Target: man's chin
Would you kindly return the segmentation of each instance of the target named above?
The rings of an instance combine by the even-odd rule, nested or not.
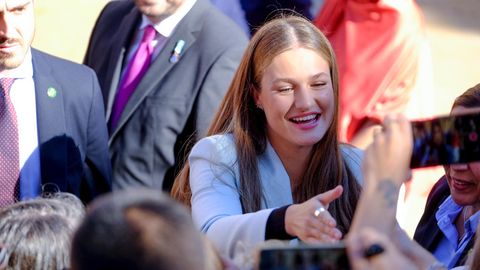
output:
[[[16,57],[11,55],[7,55],[0,53],[0,70],[9,70],[14,69],[20,66],[22,63],[24,59],[24,57],[20,57],[16,56]]]

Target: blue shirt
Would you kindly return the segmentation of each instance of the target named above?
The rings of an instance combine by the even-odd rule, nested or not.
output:
[[[456,204],[450,195],[440,206],[435,215],[439,229],[442,231],[444,237],[441,240],[433,253],[436,258],[450,269],[454,267],[463,252],[475,233],[479,221],[480,211],[471,216],[464,224],[464,235],[458,242],[458,233],[455,225],[455,221],[458,215],[462,213],[463,206]]]

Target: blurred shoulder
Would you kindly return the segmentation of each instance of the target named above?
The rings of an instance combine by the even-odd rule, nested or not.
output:
[[[226,151],[232,148],[235,149],[235,144],[234,139],[232,134],[228,133],[229,134],[219,134],[205,137],[199,140],[194,146],[192,150],[192,153],[194,150],[198,151],[212,149],[210,150],[221,151]]]
[[[227,44],[230,46],[239,46],[246,47],[248,42],[248,38],[245,33],[235,22],[220,11],[207,0],[198,0],[196,4],[198,19],[202,21],[202,25],[201,36],[205,38],[206,41],[220,41],[212,46],[226,46]]]
[[[363,179],[362,166],[364,155],[364,151],[352,145],[346,144],[341,144],[340,147],[341,152],[343,159],[346,163],[351,172],[353,173],[359,183],[363,183]]]
[[[196,143],[192,149],[190,155],[190,159],[195,158],[202,158],[212,160],[216,160],[220,161],[224,163],[228,160],[232,160],[236,159],[236,149],[234,139],[232,134],[217,134],[219,135],[214,135],[203,138]]]
[[[121,0],[113,0],[108,2],[102,10],[101,13],[102,15],[113,14],[119,15],[120,14],[125,14],[131,11],[135,6],[135,5],[133,1]]]
[[[341,153],[344,158],[347,162],[353,162],[358,163],[360,167],[361,166],[364,156],[364,151],[352,145],[348,144],[341,144],[340,147]]]
[[[96,21],[94,31],[99,27],[103,27],[107,30],[113,33],[117,32],[119,27],[120,22],[128,15],[132,12],[136,12],[140,14],[136,8],[133,1],[121,0],[114,0],[108,2],[101,11]]]

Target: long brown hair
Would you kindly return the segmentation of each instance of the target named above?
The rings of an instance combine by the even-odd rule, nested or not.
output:
[[[277,55],[296,46],[313,50],[319,53],[329,64],[334,94],[335,110],[332,122],[325,135],[319,142],[314,145],[302,182],[293,192],[293,198],[296,203],[303,202],[340,184],[345,188],[342,197],[330,204],[330,212],[336,219],[340,230],[345,233],[349,229],[361,188],[346,164],[340,152],[337,136],[338,108],[338,78],[337,65],[332,47],[324,35],[308,20],[297,16],[288,15],[277,18],[267,23],[257,31],[251,40],[245,52],[228,91],[208,131],[208,135],[232,133],[236,147],[240,178],[239,194],[244,213],[252,212],[260,210],[262,194],[257,162],[257,155],[265,151],[267,139],[266,134],[266,119],[262,110],[256,108],[253,92],[260,88],[260,81],[266,68]],[[189,184],[189,166],[187,161],[186,164],[176,179],[172,191],[172,196],[186,205],[190,205],[191,195]]]

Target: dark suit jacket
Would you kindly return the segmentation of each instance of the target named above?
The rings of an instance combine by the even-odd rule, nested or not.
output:
[[[433,187],[428,197],[424,212],[415,231],[414,238],[420,245],[432,253],[436,249],[441,240],[444,236],[437,224],[437,221],[435,215],[439,207],[451,193],[447,181],[446,176],[443,176]],[[473,246],[475,237],[472,238],[457,262],[456,266],[465,265],[468,253],[468,252]]]
[[[252,34],[261,26],[273,18],[281,12],[287,10],[293,10],[298,13],[309,19],[312,19],[312,15],[310,9],[312,5],[313,0],[240,0],[241,6],[245,12],[245,16],[250,27]]]
[[[108,136],[105,122],[102,96],[95,73],[89,68],[32,49],[33,75],[35,86],[37,113],[37,121],[42,185],[47,188],[52,186],[59,190],[75,194],[85,203],[90,201],[97,195],[109,191],[111,187],[111,172],[108,154]],[[56,89],[55,95],[48,94],[49,87]]]
[[[130,98],[114,130],[110,132],[109,147],[113,171],[113,189],[139,185],[170,189],[177,170],[186,153],[191,148],[184,144],[190,136],[194,142],[200,134],[204,134],[214,114],[230,83],[247,43],[245,35],[232,21],[213,7],[208,0],[198,0],[178,25]],[[110,115],[125,57],[142,17],[132,1],[113,1],[108,4],[100,14],[92,34],[84,63],[93,68],[97,73],[106,103],[107,120]],[[177,64],[168,61],[178,40],[185,40],[184,49]]]

